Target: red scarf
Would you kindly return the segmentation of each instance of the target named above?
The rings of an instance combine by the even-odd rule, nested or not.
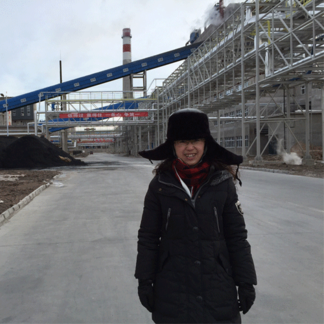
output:
[[[197,190],[202,184],[207,177],[209,172],[210,166],[211,165],[207,162],[202,162],[200,163],[196,166],[192,168],[190,167],[179,159],[175,159],[173,162],[172,167],[173,170],[177,179],[180,181],[179,176],[178,178],[178,174],[180,177],[189,188],[193,186],[193,191],[192,189],[193,195]]]

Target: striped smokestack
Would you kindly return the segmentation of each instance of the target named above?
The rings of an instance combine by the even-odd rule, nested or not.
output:
[[[123,41],[123,64],[127,64],[131,62],[131,34],[131,29],[129,28],[124,28],[122,37]],[[132,76],[128,76],[123,78],[123,84],[124,98],[132,98],[132,92],[131,94],[132,86]]]

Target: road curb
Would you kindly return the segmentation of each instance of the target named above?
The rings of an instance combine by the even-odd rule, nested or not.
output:
[[[276,169],[262,168],[249,167],[245,166],[240,166],[240,169],[250,170],[257,171],[261,171],[275,173],[288,174],[292,174],[291,172],[283,170]]]
[[[16,212],[25,206],[30,202],[38,195],[49,186],[50,186],[51,183],[47,183],[39,187],[31,193],[16,204],[0,214],[0,226],[7,220],[11,218],[15,212]]]

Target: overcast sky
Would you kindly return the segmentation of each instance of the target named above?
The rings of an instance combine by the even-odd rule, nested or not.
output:
[[[1,17],[0,21],[1,39],[0,43],[1,53],[0,93],[7,93],[9,97],[29,92],[59,83],[59,60],[62,59],[63,71],[63,82],[117,66],[122,65],[122,41],[121,37],[123,28],[131,28],[132,36],[132,61],[137,60],[181,47],[189,40],[190,32],[195,28],[203,28],[208,10],[218,1],[203,0],[72,0],[1,0]],[[166,78],[173,72],[180,63],[175,63],[168,66],[148,71],[148,87],[155,78]],[[115,91],[122,90],[122,81],[118,80],[88,89],[92,91]],[[237,0],[230,2],[241,2]]]

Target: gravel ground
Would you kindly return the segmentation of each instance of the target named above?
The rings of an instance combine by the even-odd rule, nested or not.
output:
[[[59,173],[58,171],[30,170],[0,170],[0,214],[16,204],[35,190],[46,183],[50,182],[53,177]]]
[[[312,165],[289,165],[279,161],[265,161],[260,165],[253,165],[252,161],[243,164],[241,168],[256,169],[268,171],[279,172],[288,174],[306,176],[311,177],[324,178],[324,163],[317,161]]]

